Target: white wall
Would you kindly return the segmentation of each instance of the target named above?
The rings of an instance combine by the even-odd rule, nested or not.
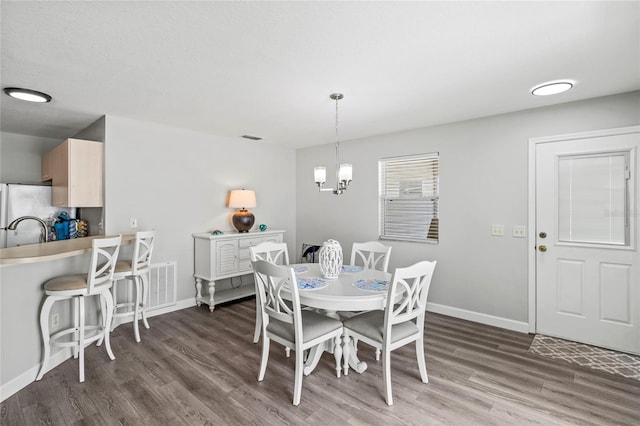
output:
[[[527,239],[511,238],[512,225],[527,225],[527,150],[529,138],[542,136],[640,124],[640,91],[624,94],[530,110],[341,143],[341,162],[351,162],[354,168],[354,180],[347,192],[340,196],[317,192],[312,177],[313,166],[326,165],[328,178],[334,173],[334,145],[317,146],[297,151],[297,184],[296,199],[297,225],[297,247],[306,242],[321,243],[329,238],[339,239],[348,260],[353,241],[377,240],[378,235],[377,168],[379,158],[433,152],[440,152],[440,213],[440,241],[439,245],[392,241],[382,241],[393,246],[389,270],[425,259],[437,260],[438,264],[428,302],[444,306],[450,314],[471,313],[470,317],[480,320],[493,317],[523,324],[527,322]],[[492,223],[505,225],[505,237],[492,237],[489,230]]]
[[[52,149],[62,141],[57,139],[45,138],[33,136],[16,134],[4,132],[0,134],[0,182],[7,183],[42,184],[41,179],[41,159],[42,155]]]
[[[107,234],[135,232],[129,226],[129,217],[137,217],[139,230],[155,229],[157,233],[153,262],[177,261],[178,279],[178,300],[195,300],[195,286],[193,278],[193,233],[211,231],[215,229],[226,231],[233,229],[229,219],[234,211],[225,206],[228,190],[243,188],[256,190],[257,207],[251,210],[256,218],[256,224],[265,223],[271,229],[285,229],[285,240],[292,250],[295,240],[295,150],[242,139],[227,139],[191,131],[116,117],[107,116],[105,141],[105,230]]]

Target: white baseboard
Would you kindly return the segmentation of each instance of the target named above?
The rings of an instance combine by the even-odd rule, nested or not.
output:
[[[462,309],[434,303],[427,303],[426,311],[441,314],[470,321],[488,325],[523,333],[529,333],[529,328],[527,322],[513,320],[486,314]]]
[[[0,402],[5,400],[25,387],[34,382],[40,368],[40,362],[38,364],[10,381],[0,386]],[[63,349],[51,355],[50,360],[51,369],[56,367],[73,356],[70,349]]]
[[[0,403],[30,384],[34,382],[40,367],[39,363],[5,384],[0,385]],[[188,308],[196,305],[195,298],[191,298],[179,301],[174,305],[165,307],[148,312],[148,316],[150,317]],[[71,349],[63,349],[51,355],[49,362],[50,366],[49,370],[53,369],[68,359],[72,357]]]

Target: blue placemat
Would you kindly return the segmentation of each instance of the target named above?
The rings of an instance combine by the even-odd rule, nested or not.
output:
[[[305,273],[309,271],[309,268],[305,266],[296,266],[292,268],[294,269],[294,271],[296,274],[301,273]]]
[[[343,265],[342,268],[342,272],[350,273],[361,272],[365,269],[364,268],[360,266],[347,265]]]
[[[303,290],[324,288],[327,284],[325,280],[321,278],[317,277],[301,277],[297,279],[298,288]]]
[[[367,291],[387,291],[388,289],[389,282],[384,280],[376,279],[362,279],[353,282],[353,286],[356,288]]]

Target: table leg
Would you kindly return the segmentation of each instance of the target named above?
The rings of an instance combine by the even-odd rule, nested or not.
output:
[[[328,342],[324,342],[310,349],[307,358],[306,363],[305,361],[303,372],[305,376],[309,375],[315,368],[319,362],[320,359],[323,352],[330,349],[327,345]]]
[[[201,300],[202,296],[201,292],[202,286],[202,279],[200,278],[196,278],[196,288],[197,292],[196,297],[196,302],[197,306],[201,306]]]
[[[215,285],[215,281],[211,280],[208,285],[209,291],[209,308],[210,312],[214,312],[214,303]]]
[[[360,361],[357,355],[357,341],[352,339],[350,345],[351,350],[350,355],[348,362],[349,366],[354,370],[360,374],[362,374],[368,367],[366,362]]]
[[[343,340],[343,353],[344,363],[343,361],[344,375],[348,375],[349,366],[348,361],[349,360],[352,349],[350,343],[350,338],[348,335],[344,334],[342,338]]]

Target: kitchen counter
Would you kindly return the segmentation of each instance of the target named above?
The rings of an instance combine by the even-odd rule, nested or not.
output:
[[[78,238],[74,239],[48,242],[48,243],[33,244],[0,249],[0,265],[32,263],[55,260],[78,255],[90,252],[92,248],[92,240],[98,238],[104,238],[107,236],[92,236],[90,237]],[[122,235],[122,244],[126,244],[136,239],[134,234]]]

